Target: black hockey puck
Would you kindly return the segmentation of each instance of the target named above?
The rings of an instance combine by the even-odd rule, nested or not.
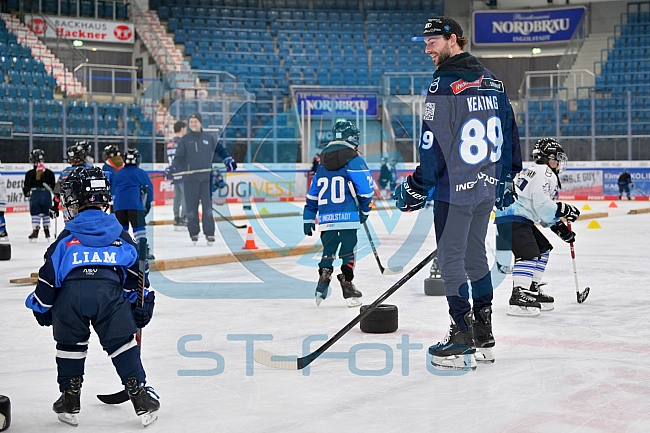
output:
[[[395,332],[398,328],[398,308],[394,305],[384,304],[380,304],[367,316],[360,321],[360,328],[362,332],[369,333],[390,333]],[[364,305],[359,308],[361,313],[365,312],[369,307],[369,305]]]
[[[11,422],[11,406],[10,399],[6,396],[0,394],[0,432],[7,430],[10,426]]]
[[[0,243],[0,260],[10,260],[11,258],[11,245],[6,243]]]
[[[429,296],[445,296],[445,292],[442,278],[426,278],[424,281],[424,293]]]

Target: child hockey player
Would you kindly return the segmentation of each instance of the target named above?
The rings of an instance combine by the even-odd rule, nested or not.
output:
[[[315,292],[317,306],[328,296],[329,285],[333,271],[333,262],[340,245],[339,256],[342,260],[341,273],[337,276],[348,306],[352,307],[361,305],[362,293],[356,289],[352,281],[354,277],[355,249],[357,242],[357,229],[367,219],[370,209],[373,192],[373,179],[365,162],[357,152],[359,131],[353,123],[343,120],[338,120],[333,128],[334,141],[330,142],[321,154],[321,162],[312,181],[307,197],[303,215],[305,235],[311,236],[315,229],[315,220],[318,213],[323,253],[319,266],[319,281]],[[352,180],[361,208],[361,213],[357,208],[347,182]]]
[[[141,160],[141,155],[137,149],[128,149],[124,161],[124,167],[117,172],[114,177],[113,188],[115,192],[114,207],[115,214],[118,220],[125,230],[129,231],[129,224],[132,228],[134,237],[137,243],[142,238],[146,238],[146,224],[145,217],[149,213],[153,196],[153,186],[146,172],[139,168]],[[147,259],[154,260],[154,257],[147,248]]]
[[[8,234],[6,228],[6,222],[4,214],[5,214],[7,203],[6,181],[0,172],[0,242],[8,243],[9,239]]]
[[[515,257],[515,263],[513,267],[513,290],[509,302],[510,306],[507,314],[515,316],[538,316],[541,310],[553,310],[554,298],[544,293],[539,286],[546,284],[541,282],[552,248],[551,244],[534,224],[538,223],[543,227],[548,227],[567,243],[574,242],[575,234],[571,232],[560,218],[564,218],[573,222],[579,217],[580,211],[574,206],[566,203],[553,201],[557,191],[561,187],[558,175],[565,169],[567,157],[561,144],[553,138],[542,138],[535,143],[532,153],[535,165],[520,172],[514,181],[517,200],[495,218],[498,230],[498,243],[510,245]]]
[[[49,212],[51,218],[57,218],[59,215],[60,193],[60,185],[75,168],[82,166],[90,169],[93,166],[86,163],[86,141],[82,141],[76,143],[67,149],[67,158],[70,165],[62,170],[53,192],[54,192],[53,202]],[[64,216],[64,221],[66,220]]]
[[[48,241],[50,237],[50,221],[49,208],[52,201],[52,197],[51,193],[55,186],[55,176],[53,172],[45,167],[45,152],[40,149],[35,149],[30,153],[29,160],[33,165],[33,169],[29,170],[25,176],[23,190],[24,196],[29,198],[29,203],[32,226],[33,231],[28,237],[31,243],[37,239],[41,227],[42,225],[45,237]]]
[[[156,420],[160,404],[151,394],[153,389],[145,386],[146,378],[134,335],[137,329],[147,325],[153,313],[155,298],[154,291],[144,291],[144,307],[132,307],[137,298],[139,271],[136,248],[133,240],[121,227],[114,215],[103,213],[110,201],[109,186],[102,169],[94,168],[78,168],[67,176],[61,186],[62,209],[68,220],[64,230],[44,254],[45,263],[40,269],[36,290],[26,298],[26,307],[31,308],[40,326],[52,326],[56,346],[57,379],[62,396],[53,404],[53,410],[62,422],[77,426],[80,407],[80,390],[82,385],[91,324],[128,392],[137,414],[145,426]],[[149,285],[145,273],[145,287]]]

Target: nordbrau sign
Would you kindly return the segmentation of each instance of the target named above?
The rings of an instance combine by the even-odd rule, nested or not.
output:
[[[370,116],[378,116],[378,93],[334,91],[298,91],[296,95],[298,109],[302,110],[304,106],[305,112],[315,116],[329,115],[342,116],[354,116],[363,112]]]
[[[502,45],[506,44],[523,45],[551,43],[567,41],[571,39],[586,11],[586,7],[572,7],[568,8],[542,9],[538,10],[490,11],[475,11],[472,18],[473,36],[473,45]]]

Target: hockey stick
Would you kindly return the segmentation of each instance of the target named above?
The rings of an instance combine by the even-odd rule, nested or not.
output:
[[[641,195],[644,197],[648,197],[647,195],[643,193],[640,189],[635,186],[633,188]]]
[[[290,370],[299,370],[309,365],[362,320],[366,317],[378,306],[408,281],[432,260],[438,254],[436,249],[378,298],[364,311],[358,315],[342,329],[312,353],[300,358],[292,356],[279,356],[263,349],[256,349],[254,352],[254,360],[260,364],[279,369]]]
[[[245,224],[243,225],[238,225],[233,222],[233,221],[222,214],[217,210],[216,209],[214,205],[212,207],[213,211],[219,215],[219,216],[232,225],[236,228],[239,229],[244,229],[248,227],[249,226]]]
[[[573,266],[574,276],[576,291],[577,301],[579,304],[584,302],[588,296],[590,291],[590,287],[586,287],[584,291],[581,292],[579,288],[578,279],[577,275],[575,253],[574,248],[574,244],[572,241],[570,244],[570,248]],[[567,226],[570,232],[571,230],[571,222],[567,220]]]
[[[403,266],[395,270],[387,269],[382,265],[375,246],[370,232],[366,222],[363,222],[362,224],[364,228],[374,255],[382,275],[392,275],[399,274],[403,272]],[[351,193],[356,205],[359,214],[361,214],[361,209],[355,189],[352,181],[348,181],[348,185],[350,189]]]
[[[226,170],[225,166],[223,167],[215,167],[203,169],[191,170],[179,172],[170,173],[171,176],[178,176],[187,175],[206,172],[218,171],[222,170]],[[156,178],[165,177],[168,175],[163,173],[164,174],[158,174],[150,176],[150,178]]]
[[[140,238],[138,246],[138,281],[137,306],[142,307],[144,306],[145,274],[146,272],[146,260],[147,242],[146,238]],[[108,395],[97,395],[97,398],[105,404],[120,404],[130,400],[127,390],[124,389],[116,393]],[[136,341],[139,349],[141,348],[142,340],[142,328],[138,328],[136,334]]]

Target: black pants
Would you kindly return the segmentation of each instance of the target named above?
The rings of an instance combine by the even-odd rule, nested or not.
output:
[[[524,260],[530,260],[539,258],[541,254],[552,250],[553,248],[549,241],[539,230],[535,225],[518,222],[497,224],[497,250],[504,250],[511,249],[515,257],[515,261]]]
[[[319,268],[328,268],[333,269],[333,262],[336,256],[336,253],[340,246],[339,256],[342,261],[341,271],[345,277],[346,281],[352,281],[354,277],[355,253],[354,251],[357,244],[357,229],[345,229],[343,230],[329,230],[321,233],[321,241],[323,245],[323,253],[322,258],[319,264]]]
[[[202,217],[203,231],[206,236],[214,236],[215,232],[215,226],[212,208],[210,185],[210,179],[203,181],[184,181],[184,186],[185,200],[187,215],[187,225],[190,236],[198,236],[200,230],[198,214],[199,202],[201,202],[202,210]]]

